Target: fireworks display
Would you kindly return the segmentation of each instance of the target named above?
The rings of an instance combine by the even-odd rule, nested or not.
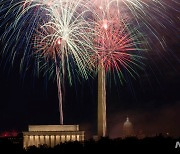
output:
[[[97,18],[98,20],[95,25],[95,30],[97,34],[94,40],[94,47],[96,48],[96,52],[92,59],[94,59],[91,61],[95,61],[95,64],[98,65],[99,63],[103,64],[103,68],[104,66],[106,72],[114,72],[118,75],[120,80],[124,79],[123,78],[122,68],[123,68],[133,76],[133,74],[138,74],[134,71],[133,66],[140,67],[142,66],[141,60],[143,57],[139,55],[141,55],[141,51],[145,51],[146,49],[142,46],[146,43],[142,41],[144,40],[142,34],[137,30],[139,29],[133,29],[129,27],[126,23],[128,22],[124,20],[122,21],[112,15],[116,12],[114,10],[113,12],[109,13],[101,19]]]
[[[20,66],[21,70],[26,70],[32,57],[35,57],[36,66],[38,71],[43,70],[52,74],[56,74],[58,90],[60,113],[60,123],[63,124],[62,104],[63,102],[62,98],[63,94],[62,93],[64,85],[65,76],[68,78],[71,85],[73,76],[80,75],[87,80],[91,71],[98,71],[97,66],[101,63],[105,69],[106,72],[111,71],[118,74],[120,80],[124,79],[122,70],[127,71],[131,76],[138,75],[134,67],[141,68],[142,64],[141,60],[143,57],[142,51],[148,51],[148,48],[155,42],[159,42],[159,44],[163,49],[166,46],[163,35],[159,31],[165,30],[174,25],[170,15],[168,17],[168,10],[175,9],[172,4],[178,4],[177,0],[89,0],[5,0],[1,0],[0,5],[0,23],[1,21],[0,27],[5,30],[1,34],[1,41],[5,44],[2,52],[5,59],[13,64],[15,58],[21,56]],[[154,27],[160,27],[157,29]]]
[[[86,79],[88,78],[88,65],[90,65],[89,57],[90,53],[94,51],[94,49],[92,46],[92,39],[90,33],[92,31],[88,22],[83,19],[83,14],[87,11],[79,11],[78,9],[81,5],[80,1],[67,1],[65,2],[63,1],[58,3],[57,7],[52,9],[52,8],[47,9],[51,20],[47,22],[40,26],[36,34],[34,43],[34,47],[36,47],[36,52],[43,56],[44,58],[52,60],[53,59],[55,63],[57,80],[58,90],[60,105],[60,109],[62,114],[62,94],[61,84],[64,85],[65,73],[66,71],[69,78],[71,84],[72,81],[71,76],[72,69],[74,72],[74,65],[76,65],[79,74]],[[61,119],[61,124],[63,124],[63,119]],[[63,117],[63,113],[62,115],[59,117]]]

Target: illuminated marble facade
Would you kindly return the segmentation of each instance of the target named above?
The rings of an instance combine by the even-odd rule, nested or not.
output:
[[[23,132],[23,147],[26,148],[34,145],[38,147],[38,146],[46,144],[47,146],[52,147],[53,147],[58,144],[69,141],[84,141],[84,131],[79,131],[79,125],[32,125],[34,126],[29,126],[28,132]]]

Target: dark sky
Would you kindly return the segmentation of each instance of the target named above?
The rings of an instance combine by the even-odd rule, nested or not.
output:
[[[165,50],[158,49],[152,47],[153,52],[149,52],[145,61],[144,71],[138,71],[139,75],[135,80],[132,78],[127,76],[123,86],[119,82],[115,83],[113,82],[110,84],[108,77],[107,92],[107,120],[108,134],[112,137],[118,137],[122,135],[122,127],[127,115],[129,117],[134,126],[135,132],[142,132],[147,135],[153,135],[157,133],[165,133],[167,132],[174,136],[180,136],[180,124],[179,120],[180,114],[180,51],[178,32],[170,28],[168,33],[166,32],[165,38],[167,45]],[[23,78],[19,70],[18,58],[12,68],[2,57],[0,54],[0,132],[13,130],[22,131],[26,131],[29,124],[59,124],[58,101],[56,83],[52,80],[46,81],[42,74],[38,77],[34,76],[30,67]],[[80,128],[86,130],[88,138],[96,134],[97,110],[97,78],[80,83],[78,82],[72,86],[66,85],[66,93],[64,107],[64,120],[65,124],[80,124]],[[0,41],[0,50],[5,45]],[[178,28],[178,23],[174,27]]]

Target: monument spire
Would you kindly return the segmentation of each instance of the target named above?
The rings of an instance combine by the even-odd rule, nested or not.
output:
[[[106,135],[106,84],[105,71],[104,67],[102,63],[99,64],[98,81],[98,137],[105,137]]]

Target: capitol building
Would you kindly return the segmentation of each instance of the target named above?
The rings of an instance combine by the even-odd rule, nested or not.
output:
[[[127,116],[125,123],[124,121],[123,130],[123,137],[129,137],[134,136],[134,133],[133,126],[128,117]]]

